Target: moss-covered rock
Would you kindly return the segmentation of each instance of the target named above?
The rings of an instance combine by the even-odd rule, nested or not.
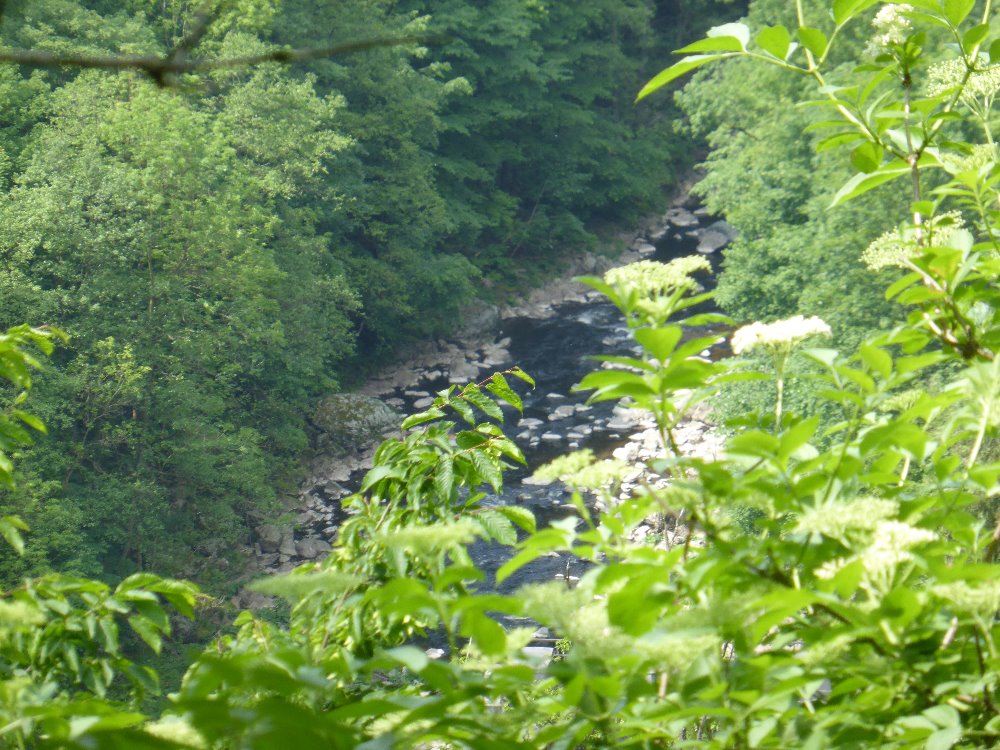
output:
[[[318,404],[313,420],[319,434],[317,438],[317,449],[324,453],[341,455],[363,450],[378,440],[386,433],[399,425],[402,416],[378,398],[358,394],[342,393],[327,396]]]

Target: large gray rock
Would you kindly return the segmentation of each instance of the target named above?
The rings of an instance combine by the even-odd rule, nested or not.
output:
[[[262,552],[267,553],[277,552],[281,542],[282,536],[282,529],[269,523],[261,526],[257,529],[258,543]]]
[[[322,452],[340,455],[363,450],[382,438],[384,433],[399,426],[402,416],[378,398],[357,394],[343,393],[326,396],[318,405],[313,420],[320,433],[316,446]]]
[[[308,559],[315,559],[331,551],[331,545],[324,540],[313,537],[308,537],[296,543],[297,554],[301,557]]]
[[[699,240],[697,247],[697,251],[704,254],[711,254],[724,247],[729,243],[730,239],[724,233],[709,229],[699,232],[698,238]]]
[[[501,325],[501,312],[499,306],[483,302],[463,307],[460,311],[462,323],[457,333],[457,337],[464,340],[476,341],[493,340],[499,332]]]
[[[708,230],[720,232],[726,236],[730,242],[738,238],[738,232],[734,227],[724,220],[718,220],[707,227]]]

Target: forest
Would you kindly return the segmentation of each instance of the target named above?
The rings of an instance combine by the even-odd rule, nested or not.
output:
[[[618,1],[160,0],[10,0],[0,4],[0,173],[0,384],[0,745],[15,748],[393,748],[548,749],[593,748],[992,748],[1000,742],[1000,168],[991,110],[1000,86],[1000,20],[991,0]],[[354,388],[417,345],[447,335],[479,306],[513,300],[589,251],[614,255],[616,236],[661,212],[694,169],[694,195],[735,230],[714,286],[704,254],[633,262],[577,280],[615,309],[630,349],[597,356],[574,389],[627,424],[648,425],[639,457],[581,449],[526,469],[571,512],[553,520],[499,499],[506,478],[529,463],[515,433],[535,379],[517,364],[437,392],[374,451],[373,467],[347,498],[328,556],[249,584],[274,606],[240,612],[227,603],[251,529],[275,518],[316,446],[312,412],[322,397]],[[566,559],[566,575],[510,586],[526,568]],[[686,438],[693,423],[705,423],[718,450],[695,453]],[[503,549],[497,568],[484,565],[477,549]]]
[[[246,538],[251,523],[283,512],[277,498],[294,485],[310,447],[310,414],[320,396],[356,385],[411,344],[449,332],[463,308],[485,297],[502,300],[551,274],[570,249],[593,245],[601,229],[635,220],[662,202],[662,192],[690,162],[668,115],[631,106],[634,93],[667,53],[691,12],[687,5],[641,1],[572,4],[333,2],[249,0],[225,4],[199,42],[198,55],[221,59],[254,54],[277,44],[307,49],[360,40],[435,33],[453,40],[433,47],[400,46],[294,64],[220,69],[164,88],[140,71],[2,66],[2,287],[0,320],[57,327],[70,336],[39,375],[33,409],[50,429],[20,460],[17,488],[0,499],[0,512],[21,516],[34,530],[26,556],[0,555],[0,581],[49,570],[112,578],[147,569],[206,580],[215,568],[198,549],[230,549]],[[4,4],[0,42],[7,47],[64,54],[164,54],[191,30],[203,3],[29,1]]]

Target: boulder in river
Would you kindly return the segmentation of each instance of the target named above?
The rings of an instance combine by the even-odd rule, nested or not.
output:
[[[730,242],[729,238],[721,232],[709,229],[698,233],[698,239],[697,252],[705,254],[711,254],[724,247]]]
[[[350,393],[342,393],[328,396],[321,400],[314,415],[313,422],[320,432],[317,442],[318,449],[323,452],[341,455],[362,450],[380,439],[386,431],[397,428],[402,416],[378,398]]]
[[[483,302],[464,307],[460,311],[462,323],[457,333],[458,339],[475,341],[492,340],[499,332],[501,325],[501,315],[500,308],[496,305]]]

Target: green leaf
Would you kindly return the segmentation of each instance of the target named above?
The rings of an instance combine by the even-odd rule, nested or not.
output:
[[[513,546],[517,541],[516,532],[512,523],[507,517],[499,512],[492,510],[484,510],[476,515],[477,520],[486,532],[489,537],[504,545]]]
[[[826,35],[819,29],[808,27],[800,27],[797,32],[798,38],[801,44],[812,53],[815,58],[822,58],[826,51],[828,44]]]
[[[19,556],[24,554],[24,541],[20,531],[24,531],[28,530],[28,526],[19,518],[15,516],[5,516],[0,518],[0,534]]]
[[[441,418],[445,416],[445,412],[437,408],[430,409],[407,417],[401,424],[401,429],[406,430],[412,427],[432,421]]]
[[[504,420],[502,411],[492,399],[483,394],[478,385],[470,385],[464,389],[462,396],[490,418],[495,419],[501,422]]]
[[[128,617],[128,622],[133,630],[155,653],[159,654],[162,647],[162,638],[160,629],[151,621],[145,617],[137,616]]]
[[[834,0],[833,5],[833,14],[835,22],[839,27],[869,7],[875,4],[878,0]]]
[[[453,457],[448,454],[444,454],[440,459],[436,465],[433,480],[434,489],[437,495],[443,500],[448,500],[451,496],[452,490],[454,486],[454,468]]]
[[[963,46],[965,50],[970,52],[984,41],[990,32],[990,28],[989,24],[980,24],[969,29],[963,36]]]
[[[429,662],[429,659],[424,651],[413,646],[402,646],[386,650],[386,655],[404,666],[413,673],[418,674],[425,669]]]
[[[791,39],[789,31],[782,25],[771,27],[766,27],[760,31],[756,39],[757,43],[762,49],[783,61],[787,58],[791,43]]]
[[[943,7],[945,16],[953,26],[958,27],[966,18],[975,6],[975,0],[944,0]]]
[[[707,31],[706,36],[710,38],[719,37],[732,37],[737,39],[741,45],[742,50],[746,48],[750,40],[750,30],[748,25],[738,22],[723,24],[712,28]]]
[[[374,467],[366,474],[362,482],[361,488],[361,492],[365,492],[378,483],[386,479],[392,478],[400,480],[405,479],[405,475],[400,468],[386,465],[380,465]]]
[[[744,50],[744,46],[738,38],[731,36],[719,36],[706,38],[673,51],[677,54],[682,54],[708,52],[740,52]]]
[[[773,716],[769,716],[752,725],[747,735],[749,747],[756,748],[760,746],[763,741],[775,728],[777,724],[777,717]]]
[[[868,174],[874,172],[881,166],[884,155],[884,150],[880,145],[870,141],[866,141],[853,150],[850,157],[852,165],[860,172]]]
[[[527,383],[533,388],[535,387],[535,383],[534,379],[519,367],[515,366],[508,371],[508,373]]]
[[[838,206],[871,190],[883,184],[910,173],[911,167],[901,160],[896,159],[877,170],[870,173],[860,173],[851,178],[838,192],[830,205],[831,208]]]
[[[1000,37],[991,43],[989,49],[989,54],[990,62],[996,64],[1000,59]]]
[[[863,362],[872,370],[880,375],[883,379],[887,379],[891,373],[892,369],[892,358],[888,353],[881,349],[866,343],[862,343],[859,349],[859,354]]]
[[[506,634],[502,626],[479,610],[469,610],[462,616],[462,634],[471,638],[480,651],[487,655],[502,655],[506,649]]]
[[[25,424],[44,434],[47,432],[45,425],[38,417],[24,411],[15,409],[11,411],[11,414]]]
[[[932,733],[928,738],[924,747],[927,750],[948,750],[954,746],[963,736],[961,725],[938,730]]]
[[[676,79],[697,68],[714,61],[739,54],[734,52],[687,56],[659,73],[642,88],[636,97],[637,102],[643,99]]]
[[[679,326],[668,326],[659,328],[640,328],[633,333],[637,342],[641,344],[643,348],[661,362],[666,362],[684,333]]]
[[[536,520],[534,515],[529,509],[518,506],[507,505],[496,507],[497,512],[501,513],[526,532],[534,534],[536,530]]]
[[[457,397],[450,401],[449,401],[447,405],[452,407],[462,418],[466,423],[474,425],[476,421],[472,407],[461,397]]]
[[[487,482],[497,494],[501,491],[502,483],[502,468],[499,461],[487,455],[482,450],[473,450],[470,454],[471,459],[481,481]]]
[[[496,373],[492,377],[486,388],[498,398],[512,406],[520,412],[523,412],[523,403],[519,395],[513,391],[501,373]]]

